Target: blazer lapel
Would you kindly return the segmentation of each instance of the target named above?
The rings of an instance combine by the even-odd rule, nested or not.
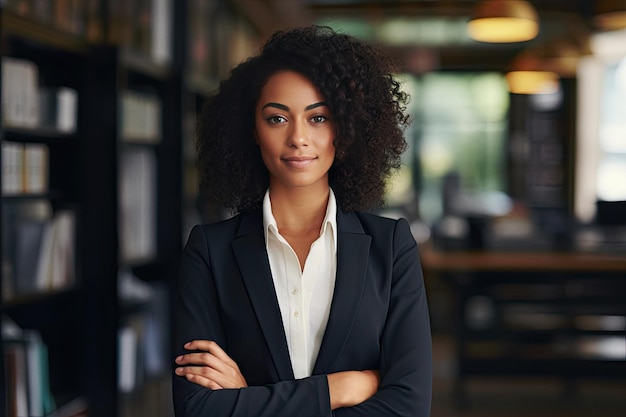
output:
[[[344,213],[338,207],[337,216],[338,235],[337,240],[337,269],[335,286],[329,318],[313,373],[317,374],[324,373],[331,369],[334,361],[340,354],[350,334],[358,310],[360,306],[365,283],[371,237],[365,234],[357,217],[354,213]]]
[[[238,234],[232,245],[248,294],[265,337],[268,346],[278,375],[280,380],[289,380],[294,378],[277,298],[275,292],[265,245],[261,213],[243,214]]]

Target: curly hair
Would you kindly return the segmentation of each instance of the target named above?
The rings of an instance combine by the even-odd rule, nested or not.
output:
[[[264,85],[273,74],[282,70],[293,70],[307,77],[319,90],[327,103],[336,126],[335,159],[329,171],[329,184],[335,193],[338,204],[345,211],[374,209],[383,205],[387,178],[401,165],[401,156],[407,146],[402,130],[408,123],[408,116],[404,114],[408,97],[393,77],[394,63],[377,48],[327,27],[315,25],[274,33],[262,48],[260,54],[241,63],[231,70],[230,77],[222,81],[216,93],[207,100],[199,116],[196,143],[201,186],[206,190],[209,199],[225,207],[239,212],[259,208],[269,183],[269,174],[262,160],[260,151],[254,140],[254,108]]]

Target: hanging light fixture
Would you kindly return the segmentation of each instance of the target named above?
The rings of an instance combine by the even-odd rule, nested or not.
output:
[[[518,0],[482,0],[477,3],[468,24],[467,29],[469,35],[472,39],[483,42],[496,43],[506,43],[527,41],[536,37],[539,30],[539,20],[538,15],[534,7],[528,1]]]
[[[611,31],[615,30],[626,29],[626,0],[594,0],[594,12],[593,23],[598,29],[602,30]]]
[[[568,28],[568,32],[541,42],[535,42],[514,57],[505,76],[510,93],[534,95],[559,93],[561,87],[561,78],[576,78],[580,57],[591,54],[590,43],[590,33],[583,21],[575,17],[571,17],[563,22]]]
[[[557,92],[560,87],[559,78],[575,78],[579,60],[582,56],[590,54],[588,38],[570,36],[552,39],[551,41],[534,46],[523,51],[516,56],[511,63],[509,72],[505,75],[510,92],[520,94],[548,94]]]
[[[559,75],[546,65],[546,64],[535,50],[530,50],[522,52],[516,56],[511,64],[511,69],[505,76],[508,86],[510,92],[516,94],[550,94],[558,92],[560,87],[559,82]]]

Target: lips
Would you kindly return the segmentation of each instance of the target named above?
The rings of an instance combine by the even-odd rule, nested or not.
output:
[[[283,158],[283,161],[288,165],[295,168],[301,168],[309,166],[315,159],[318,159],[316,157],[308,156],[297,156],[293,157]]]

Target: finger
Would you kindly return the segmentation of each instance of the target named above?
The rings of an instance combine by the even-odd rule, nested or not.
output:
[[[215,382],[220,385],[219,380],[221,377],[221,373],[211,368],[204,366],[188,366],[186,367],[178,367],[175,369],[175,373],[180,376],[183,376],[189,378],[199,378],[199,380],[210,380]]]
[[[223,389],[223,387],[213,380],[204,376],[192,373],[187,373],[180,376],[184,376],[188,381],[208,389],[216,390]]]
[[[175,361],[178,365],[193,365],[204,366],[219,370],[223,370],[224,369],[232,366],[223,362],[223,361],[212,354],[207,352],[195,352],[181,355],[176,358]]]
[[[176,363],[181,366],[175,369],[178,375],[192,374],[199,375],[212,380],[223,386],[225,382],[232,381],[240,381],[244,379],[238,368],[226,364],[211,354],[206,352],[199,353],[192,353],[180,356],[176,359]],[[186,365],[193,365],[191,366],[184,366]]]
[[[224,388],[221,386],[216,382],[210,379],[204,378],[200,376],[194,375],[188,375],[187,378],[188,381],[192,382],[209,389],[214,390],[220,390]]]
[[[245,378],[241,373],[239,369],[225,365],[222,361],[207,353],[183,355],[186,356],[210,356],[214,359],[211,361],[202,360],[203,364],[199,365],[192,363],[193,366],[180,366],[175,369],[175,373],[180,376],[195,375],[212,380],[218,384],[223,388],[239,388],[247,386]],[[178,361],[179,365],[184,365],[182,360]],[[212,361],[216,363],[216,365],[212,365]],[[210,363],[211,365],[206,365],[203,363]]]
[[[232,359],[216,342],[209,340],[196,340],[186,343],[184,347],[189,350],[200,350],[205,351],[210,353],[224,362],[231,364],[235,362]]]
[[[222,348],[217,343],[207,340],[195,340],[185,344],[184,349],[200,351],[184,354],[176,358],[177,365],[196,365],[192,373],[200,375],[213,381],[223,388],[240,388],[248,385],[236,362],[226,354]]]

